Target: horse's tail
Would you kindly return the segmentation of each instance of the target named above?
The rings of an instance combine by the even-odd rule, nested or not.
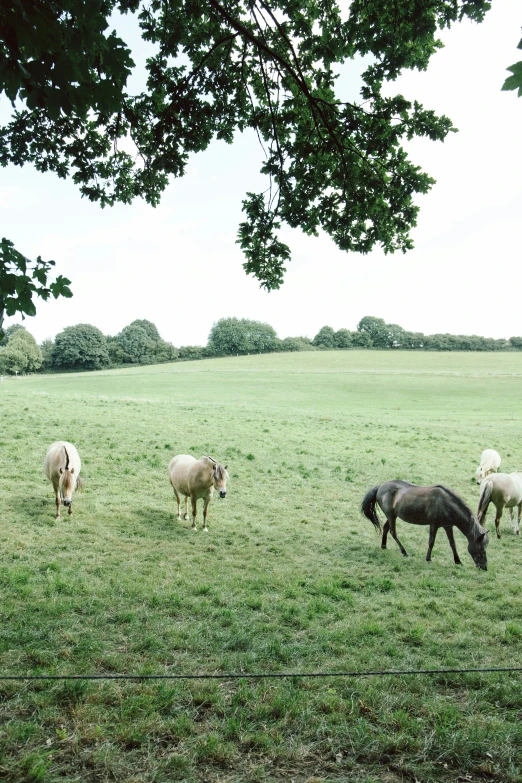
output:
[[[482,483],[478,509],[477,514],[477,518],[478,522],[482,525],[482,520],[486,517],[487,510],[491,501],[491,497],[493,489],[493,482],[485,480]]]
[[[377,485],[368,491],[364,497],[361,504],[361,511],[365,517],[369,519],[378,531],[382,532],[382,526],[376,511],[376,497],[380,485]]]

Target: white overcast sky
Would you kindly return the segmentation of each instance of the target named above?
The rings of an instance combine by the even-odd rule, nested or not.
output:
[[[409,145],[410,158],[438,181],[429,194],[419,198],[420,216],[414,233],[415,249],[406,254],[385,255],[378,249],[366,256],[342,253],[328,237],[309,238],[297,230],[284,229],[282,235],[293,251],[283,287],[268,294],[242,268],[242,255],[235,241],[244,193],[266,187],[259,173],[261,153],[254,135],[239,135],[232,146],[217,142],[191,160],[186,177],[171,182],[156,210],[142,202],[103,210],[81,197],[72,182],[37,173],[30,167],[0,169],[0,235],[10,238],[25,256],[56,260],[56,271],[72,279],[73,299],[39,303],[37,315],[24,323],[39,341],[70,325],[83,322],[95,324],[106,334],[115,334],[137,317],[154,321],[163,337],[176,345],[205,343],[213,322],[223,317],[245,317],[270,322],[281,337],[304,334],[312,337],[324,324],[353,329],[363,315],[375,315],[414,331],[459,333],[503,337],[522,334],[521,290],[522,286],[522,100],[513,92],[501,92],[507,66],[520,59],[519,41],[522,16],[519,0],[497,0],[481,26],[465,22],[442,34],[446,47],[434,56],[426,73],[407,73],[389,89],[450,117],[459,131],[443,143],[418,140]],[[358,83],[353,63],[342,76],[343,95],[353,97]],[[132,30],[120,30],[130,45],[136,43]],[[0,112],[5,120],[7,105],[3,97]],[[135,59],[146,54],[142,45]]]

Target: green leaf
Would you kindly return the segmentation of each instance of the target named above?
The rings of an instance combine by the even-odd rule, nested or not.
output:
[[[47,300],[51,294],[56,298],[60,296],[71,297],[72,293],[69,287],[70,281],[60,274],[53,283],[48,280],[49,271],[55,265],[55,261],[44,261],[40,257],[33,263],[16,250],[13,243],[4,237],[0,242],[0,331],[2,326],[4,311],[9,316],[19,313],[24,317],[25,315],[34,316],[36,312],[35,298]]]
[[[512,71],[513,75],[506,78],[506,79],[501,89],[507,91],[518,90],[518,97],[522,97],[522,61],[507,69],[508,70]]]

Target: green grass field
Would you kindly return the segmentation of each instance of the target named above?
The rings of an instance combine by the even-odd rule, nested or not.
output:
[[[9,379],[1,383],[0,669],[2,673],[190,673],[317,671],[522,665],[521,540],[512,533],[506,513],[502,540],[490,539],[487,573],[476,570],[458,530],[455,539],[464,564],[456,568],[444,533],[438,536],[432,564],[425,563],[428,531],[399,522],[399,535],[412,557],[403,558],[392,540],[384,552],[371,524],[358,513],[366,489],[391,478],[450,485],[476,510],[479,490],[472,478],[483,448],[497,448],[507,472],[522,467],[522,354],[419,354],[352,351],[241,357],[116,371]],[[156,682],[0,683],[0,779],[8,781],[116,781],[120,783],[293,781],[297,783],[522,780],[522,699],[520,673],[311,680]],[[228,498],[211,503],[208,535],[178,520],[166,468],[173,454],[210,454],[229,466]],[[82,457],[86,491],[75,496],[74,513],[55,522],[53,490],[41,471],[46,448],[57,438],[74,441]]]

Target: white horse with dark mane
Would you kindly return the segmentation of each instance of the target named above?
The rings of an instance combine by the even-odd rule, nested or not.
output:
[[[72,443],[64,441],[57,441],[48,448],[44,462],[44,473],[51,482],[55,493],[57,513],[55,519],[60,519],[60,507],[61,503],[68,508],[68,513],[72,515],[72,496],[77,487],[81,489],[84,481],[79,477],[81,463],[78,451]]]
[[[196,530],[197,499],[202,498],[204,502],[203,515],[203,531],[208,532],[207,521],[208,507],[215,488],[218,492],[221,499],[226,497],[227,466],[223,466],[209,456],[204,456],[197,460],[189,455],[176,455],[169,464],[169,477],[177,500],[178,514],[177,519],[181,521],[181,495],[185,496],[185,519],[189,520],[188,507],[188,501],[190,497],[192,510],[192,529]]]
[[[497,472],[501,462],[501,457],[494,449],[487,449],[482,452],[479,466],[476,471],[476,480],[477,484],[481,483],[485,477],[492,473],[496,473]]]
[[[515,525],[515,534],[519,535],[520,521],[522,510],[522,471],[518,470],[509,474],[497,473],[490,475],[482,481],[477,517],[482,525],[491,502],[496,507],[495,523],[497,538],[501,538],[500,529],[500,522],[504,508],[508,508],[513,522],[513,510],[516,506],[518,510]]]

